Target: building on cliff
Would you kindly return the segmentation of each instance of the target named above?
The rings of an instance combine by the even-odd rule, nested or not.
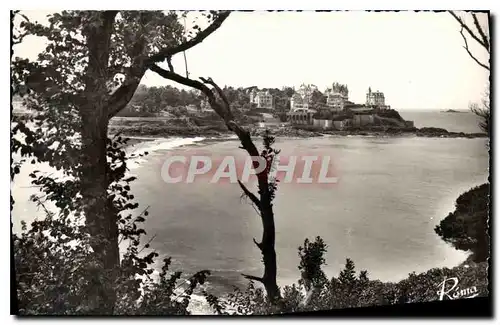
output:
[[[309,99],[305,98],[298,93],[294,93],[291,98],[290,101],[290,112],[294,112],[300,110],[309,110]]]
[[[338,113],[343,110],[345,105],[348,101],[348,89],[347,85],[337,83],[333,83],[331,88],[329,88],[325,91],[326,99],[326,104],[330,111],[334,113]]]
[[[292,96],[290,100],[290,111],[292,112],[298,110],[302,110],[304,109],[309,110],[310,108],[313,92],[318,90],[317,86],[310,84],[302,84],[296,92]]]
[[[373,106],[381,109],[385,109],[389,108],[385,103],[385,96],[383,92],[378,91],[372,92],[371,88],[370,86],[366,94],[366,106]]]
[[[256,104],[258,109],[259,108],[268,109],[273,109],[274,105],[273,104],[273,96],[268,92],[270,91],[258,91],[254,89],[253,89],[250,94],[250,102]]]
[[[340,93],[331,91],[327,91],[326,97],[327,99],[326,104],[330,111],[333,112],[337,113],[343,110],[345,104],[347,100],[346,96]]]
[[[302,84],[296,92],[292,96],[290,99],[290,109],[287,115],[287,119],[291,124],[300,125],[309,125],[313,124],[313,116],[316,112],[316,110],[311,108],[311,102],[313,93],[318,90],[316,85],[308,84]]]

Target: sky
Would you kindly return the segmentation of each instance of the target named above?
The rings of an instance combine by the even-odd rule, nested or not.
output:
[[[218,30],[201,43],[186,52],[190,77],[211,77],[220,85],[239,87],[257,86],[261,88],[280,88],[284,86],[299,86],[303,83],[316,84],[322,92],[335,81],[349,86],[349,100],[364,104],[367,88],[384,92],[387,104],[396,109],[466,109],[471,102],[479,102],[488,84],[489,72],[475,63],[466,52],[458,24],[449,13],[419,12],[377,12],[350,11],[321,13],[313,12],[233,12]],[[33,39],[26,39],[23,44],[14,49],[16,56],[31,56],[42,43]],[[174,85],[182,87],[164,79],[152,72],[147,72],[142,81],[146,86]],[[470,50],[483,62],[488,62],[489,54],[469,39]],[[184,72],[184,60],[181,53],[172,59],[177,72]],[[43,17],[48,12],[31,12],[30,16]],[[483,26],[487,26],[487,17],[481,14],[480,21]]]

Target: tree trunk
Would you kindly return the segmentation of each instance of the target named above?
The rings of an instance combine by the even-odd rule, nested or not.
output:
[[[106,139],[106,135],[107,127],[103,128],[97,128],[99,132],[94,132],[95,128],[89,128],[87,123],[86,131],[82,131],[83,135],[83,153],[85,162],[82,171],[82,195],[85,206],[84,211],[88,228],[93,236],[93,247],[95,254],[103,256],[103,267],[115,267],[119,263],[118,246],[118,232],[117,217],[109,203],[107,190],[109,185],[107,172]]]
[[[118,234],[117,215],[108,199],[108,191],[109,181],[106,150],[108,125],[109,121],[107,101],[109,96],[107,85],[109,78],[108,66],[110,41],[113,22],[116,12],[104,11],[95,13],[91,24],[87,25],[84,31],[89,52],[89,60],[86,71],[85,92],[85,97],[79,108],[82,124],[81,132],[82,140],[82,161],[80,177],[83,202],[87,228],[91,237],[91,243],[98,266],[95,270],[93,293],[95,297],[89,297],[95,313],[102,314],[112,314],[116,297],[113,286],[119,261]]]
[[[263,256],[264,266],[263,284],[266,290],[268,297],[272,303],[274,302],[279,298],[280,294],[276,279],[277,275],[277,261],[275,249],[275,231],[274,216],[272,208],[270,205],[267,209],[263,209],[261,212],[263,227],[263,233],[261,245],[261,251]]]

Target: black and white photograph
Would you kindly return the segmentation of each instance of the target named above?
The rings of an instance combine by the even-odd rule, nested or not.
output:
[[[19,316],[301,316],[424,316],[428,315],[491,316],[491,224],[492,196],[491,137],[494,121],[490,118],[493,13],[487,10],[410,11],[336,10],[170,10],[168,1],[154,10],[10,10],[10,267],[11,314]]]

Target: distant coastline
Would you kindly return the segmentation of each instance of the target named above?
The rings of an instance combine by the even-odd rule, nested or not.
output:
[[[394,128],[376,129],[374,128],[342,130],[315,129],[310,127],[285,126],[287,127],[270,127],[269,129],[274,136],[282,138],[304,138],[321,137],[326,135],[339,136],[360,136],[383,137],[422,137],[445,138],[486,138],[488,134],[480,133],[450,132],[444,129],[431,127],[415,128]],[[151,126],[145,127],[129,125],[126,127],[122,127],[118,124],[110,127],[110,134],[115,134],[119,132],[123,135],[137,139],[147,140],[148,138],[153,139],[161,137],[205,137],[215,139],[221,139],[234,138],[234,134],[223,127],[201,128],[196,128],[173,126]],[[259,128],[249,126],[250,131],[253,136],[262,136],[266,128]]]
[[[400,137],[466,138],[485,138],[486,134],[468,129],[469,133],[456,128],[451,131],[441,127],[415,127],[413,121],[406,120],[394,109],[372,109],[367,111],[357,112],[346,110],[341,115],[323,114],[317,113],[302,120],[289,119],[285,121],[270,114],[255,114],[248,112],[237,116],[238,123],[249,130],[253,136],[261,136],[266,129],[270,130],[273,135],[283,138],[300,138],[321,137],[325,135],[340,136]],[[216,114],[212,113],[199,114],[187,113],[186,115],[177,117],[119,117],[112,119],[109,128],[110,133],[121,133],[129,136],[140,137],[201,137],[225,139],[229,136],[234,136]]]

